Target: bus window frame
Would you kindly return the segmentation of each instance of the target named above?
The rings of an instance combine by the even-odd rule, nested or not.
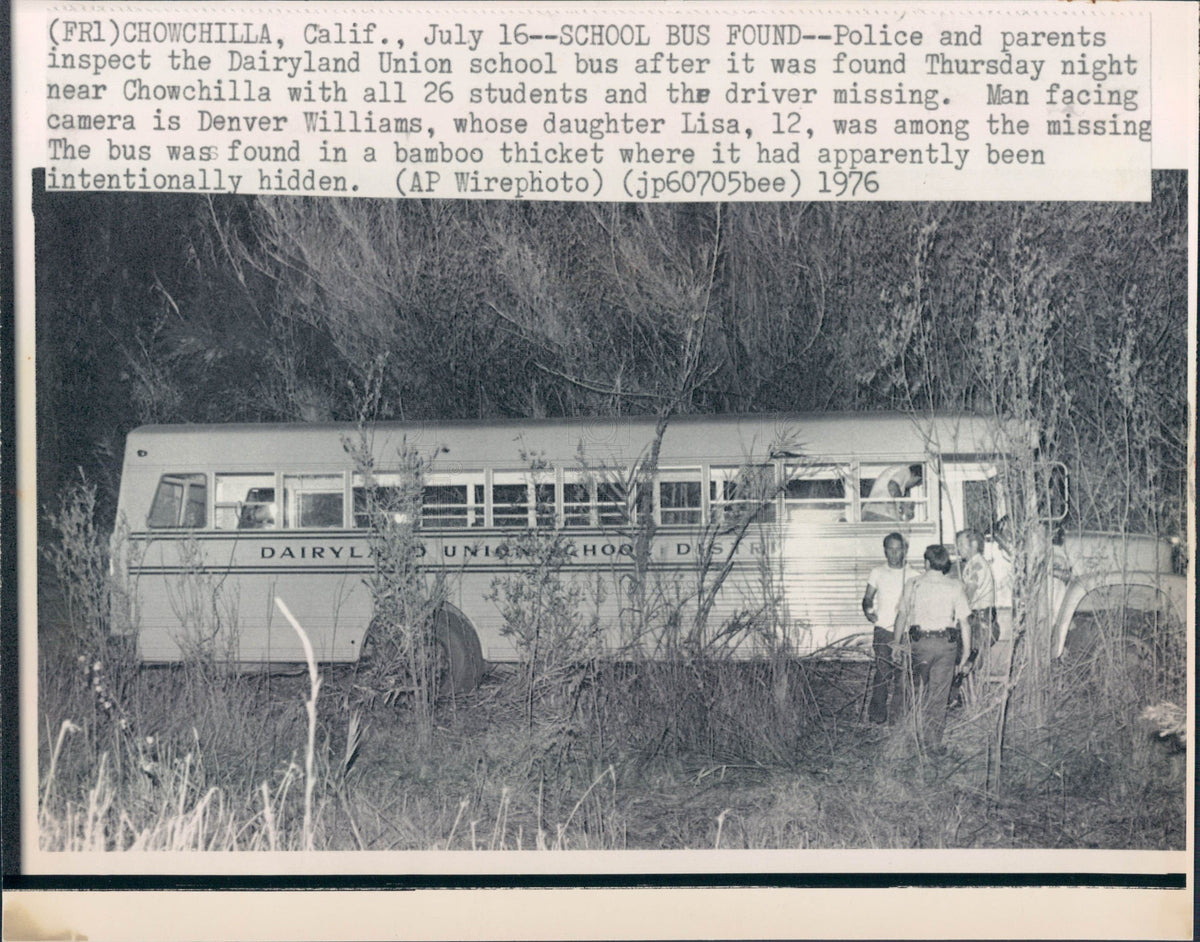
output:
[[[706,518],[705,511],[705,493],[706,473],[703,465],[677,466],[660,467],[653,481],[653,511],[656,524],[663,526],[702,526]],[[662,508],[662,484],[695,484],[699,499],[695,506]],[[666,521],[663,517],[664,509],[671,513],[695,513],[696,520],[674,521]]]
[[[596,508],[594,478],[586,472],[575,469],[562,469],[559,490],[561,511],[558,524],[564,529],[578,529],[596,526]],[[582,488],[586,493],[586,500],[573,499],[568,500],[568,488]]]
[[[276,471],[212,471],[212,493],[211,530],[233,533],[262,530],[279,530],[281,517],[279,496],[281,492],[280,472]],[[253,478],[263,480],[270,478],[273,497],[272,501],[250,501],[240,498],[233,501],[225,501],[217,500],[222,479]],[[243,526],[243,509],[250,506],[272,508],[271,519],[260,526]],[[218,526],[218,514],[220,510],[230,508],[234,510],[234,524],[230,526]],[[257,488],[251,487],[245,490],[246,494]],[[266,487],[261,483],[258,488]]]
[[[277,486],[276,494],[282,494],[282,513],[277,521],[277,528],[286,531],[311,530],[347,530],[347,486],[349,471],[308,471],[298,472],[282,471],[278,473],[282,487]],[[340,521],[336,526],[324,525],[306,525],[300,522],[292,523],[291,518],[294,508],[298,519],[302,516],[302,496],[313,494],[327,496],[335,494],[340,498]],[[315,490],[300,489],[289,490],[288,480],[315,478],[340,479],[340,487]],[[293,496],[297,500],[293,508]]]
[[[636,483],[630,488],[626,487],[626,481],[615,469],[603,478],[596,476],[592,482],[591,493],[595,525],[600,528],[619,528],[636,524]],[[613,498],[601,500],[601,487],[612,490]],[[614,520],[606,519],[606,515],[619,518]]]
[[[349,530],[369,530],[371,527],[369,503],[361,515],[367,518],[365,523],[359,524],[360,511],[358,511],[357,498],[359,490],[365,493],[371,490],[398,490],[403,486],[402,475],[406,474],[403,470],[382,469],[368,473],[353,471],[348,475],[349,499]],[[395,523],[403,523],[404,514],[394,512]],[[373,483],[373,488],[368,486],[366,482],[369,478]],[[393,478],[397,483],[392,483]]]
[[[707,486],[704,490],[706,510],[704,517],[707,525],[714,525],[722,529],[729,529],[740,524],[740,514],[727,515],[726,508],[732,505],[747,505],[755,503],[759,506],[750,519],[752,523],[774,524],[780,520],[780,463],[777,459],[760,462],[743,462],[737,465],[721,463],[706,463],[704,467]],[[753,499],[739,498],[714,497],[714,492],[724,496],[726,483],[735,483],[743,472],[752,469],[769,470],[773,493],[768,499],[757,501]],[[731,478],[727,472],[733,472]]]
[[[801,517],[792,517],[792,511],[801,513],[806,510],[840,514],[835,518],[820,522],[852,524],[858,521],[856,496],[861,488],[857,462],[845,460],[830,459],[801,463],[785,460],[781,461],[782,469],[781,484],[779,489],[782,512],[780,518],[784,523],[803,522]],[[802,480],[835,481],[840,485],[842,493],[841,500],[831,497],[789,497],[788,488],[793,482]]]
[[[425,474],[422,481],[420,527],[425,530],[438,531],[457,531],[465,529],[479,530],[485,523],[485,504],[478,501],[479,494],[476,488],[483,488],[486,494],[486,474],[481,471],[431,472]],[[432,487],[464,487],[466,500],[464,504],[427,504],[425,498],[425,490]],[[465,522],[461,525],[448,526],[438,523],[439,518],[426,517],[426,506],[438,508],[462,507]]]
[[[536,495],[533,487],[534,478],[529,469],[514,470],[501,467],[492,469],[486,474],[486,485],[485,492],[486,502],[485,527],[498,530],[529,529],[536,527]],[[525,524],[511,523],[496,524],[496,514],[495,487],[507,487],[522,484],[525,490],[524,508]],[[515,506],[510,503],[501,503],[501,508]],[[515,517],[515,512],[507,510],[506,515]]]
[[[195,472],[163,472],[159,477],[145,522],[146,530],[192,530],[209,529],[210,525],[212,503],[207,499],[212,490],[208,472],[193,471]],[[177,522],[170,525],[152,524],[151,519],[164,483],[169,483],[169,479],[179,479],[182,491],[175,518]],[[198,480],[204,484],[204,521],[198,525],[190,525],[186,522],[188,517],[189,497]]]
[[[924,525],[937,519],[933,511],[932,496],[938,492],[933,484],[938,475],[936,464],[929,456],[923,456],[919,459],[874,460],[858,461],[854,483],[857,508],[856,522],[870,524]],[[863,493],[866,481],[876,482],[882,474],[895,467],[917,465],[922,468],[920,485],[913,485],[910,490],[920,489],[924,492],[916,497],[907,496],[871,499]],[[899,511],[895,518],[882,515],[867,520],[865,513],[872,507],[888,506],[911,507],[914,514],[906,519]],[[864,469],[878,469],[868,476],[864,474]]]
[[[598,473],[594,468],[561,468],[560,488],[562,513],[560,518],[562,529],[599,528],[608,524],[602,524],[598,492],[601,481]],[[586,493],[586,500],[567,500],[567,487],[582,488]],[[585,515],[583,509],[586,508],[586,520],[582,519]]]
[[[640,502],[643,489],[640,482],[634,481],[631,486],[628,478],[620,468],[587,469],[559,467],[557,471],[556,489],[557,507],[555,526],[563,529],[574,530],[586,528],[622,528],[636,525],[645,511]],[[568,488],[581,488],[586,490],[586,500],[568,499]],[[601,501],[601,487],[616,489],[618,499]],[[619,519],[605,519],[606,514],[614,517],[619,514]],[[586,520],[583,511],[586,505]],[[649,508],[652,515],[655,509]]]

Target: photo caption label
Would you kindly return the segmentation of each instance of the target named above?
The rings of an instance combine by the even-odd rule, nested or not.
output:
[[[918,192],[927,199],[1142,199],[1148,197],[1152,131],[1149,11],[1091,8],[1021,15],[965,7],[931,11],[803,8],[738,13],[699,6],[687,11],[465,7],[289,8],[264,12],[238,7],[218,21],[209,7],[177,3],[168,7],[46,11],[44,56],[46,189],[558,200],[787,200],[898,199]]]

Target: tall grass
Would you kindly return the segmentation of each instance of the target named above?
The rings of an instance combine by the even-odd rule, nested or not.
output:
[[[1182,702],[1182,627],[1153,625],[1154,632],[1107,625],[1088,656],[1055,665],[1049,693],[1056,722],[1040,727],[1018,711],[1010,726],[1004,790],[988,789],[989,746],[1002,690],[982,683],[946,728],[951,758],[937,761],[920,753],[902,728],[893,734],[862,722],[867,670],[862,662],[799,660],[782,649],[755,661],[739,662],[718,646],[657,658],[539,660],[532,676],[522,666],[497,671],[483,688],[453,704],[433,702],[426,731],[411,699],[356,699],[353,671],[310,666],[303,678],[239,674],[200,656],[172,668],[133,669],[98,647],[102,607],[80,607],[79,599],[103,597],[92,585],[69,608],[82,622],[52,630],[60,610],[45,604],[39,663],[41,846],[47,850],[543,849],[829,847],[1182,847],[1186,817],[1180,763],[1162,729],[1178,729],[1178,714],[1165,707],[1143,719],[1147,703]],[[106,575],[102,536],[73,522],[58,538],[92,541],[62,557],[82,561],[75,578]],[[552,604],[541,610],[539,633],[573,630]]]
[[[280,715],[282,697],[294,718],[285,741],[270,749],[243,740],[232,726],[225,741],[204,748],[192,732],[152,737],[47,722],[39,818],[42,848],[55,850],[547,849],[803,847],[1181,847],[1184,837],[1183,782],[1167,750],[1132,712],[1123,725],[1091,722],[1094,707],[1081,703],[1055,731],[1018,731],[1007,761],[1008,787],[999,795],[986,791],[986,706],[968,706],[954,715],[946,733],[953,758],[938,763],[920,754],[907,738],[856,724],[857,699],[847,694],[841,716],[789,691],[790,718],[779,712],[762,665],[736,665],[745,669],[692,680],[707,695],[670,722],[647,711],[662,686],[630,665],[600,670],[592,694],[603,707],[604,729],[576,722],[565,735],[557,711],[538,707],[530,731],[523,702],[503,679],[476,695],[476,701],[439,711],[433,744],[422,751],[409,709],[375,708],[365,739],[335,706],[346,677],[326,673],[315,729],[306,722],[303,687],[245,680],[244,703],[259,716]],[[865,673],[841,677],[812,670],[808,679],[822,701],[838,684],[865,689]],[[177,674],[173,686],[195,683],[194,677]]]
[[[418,531],[422,508],[423,483],[429,460],[404,442],[393,463],[400,471],[378,477],[367,424],[361,424],[357,439],[342,442],[363,481],[364,505],[354,511],[365,516],[369,528],[371,571],[367,581],[372,597],[374,615],[365,644],[360,687],[368,699],[380,694],[387,702],[405,698],[411,705],[423,745],[431,741],[434,705],[439,695],[438,647],[435,638],[435,621],[446,600],[445,580],[440,574],[429,576],[421,572],[418,562],[423,547]]]

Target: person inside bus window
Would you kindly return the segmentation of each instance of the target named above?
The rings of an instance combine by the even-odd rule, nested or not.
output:
[[[275,519],[274,488],[252,488],[248,493],[246,502],[242,504],[239,510],[238,529],[260,529],[274,526]]]
[[[913,490],[922,484],[922,468],[920,464],[891,466],[883,470],[872,484],[862,508],[862,520],[889,520],[906,521],[914,519],[915,505],[907,500]]]
[[[892,532],[885,537],[883,543],[886,564],[871,569],[862,601],[863,612],[874,627],[873,647],[874,657],[874,669],[869,691],[868,717],[872,723],[883,724],[896,717],[889,715],[889,700],[898,675],[892,644],[897,610],[906,581],[912,574],[906,565],[907,540],[898,532]]]

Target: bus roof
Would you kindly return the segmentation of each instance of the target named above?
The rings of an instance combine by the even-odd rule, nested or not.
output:
[[[181,470],[212,468],[306,469],[355,467],[346,447],[366,439],[377,466],[383,469],[405,444],[431,461],[431,470],[473,469],[485,466],[523,469],[536,457],[560,465],[577,464],[582,452],[590,462],[629,462],[644,454],[652,441],[657,421],[653,416],[544,419],[442,420],[374,423],[362,429],[351,423],[262,423],[154,425],[136,428],[127,435],[126,461]],[[661,446],[661,464],[734,463],[789,455],[808,459],[917,460],[929,454],[989,455],[1007,451],[1005,427],[993,420],[964,413],[939,413],[929,416],[893,412],[846,413],[683,415],[671,417]]]

